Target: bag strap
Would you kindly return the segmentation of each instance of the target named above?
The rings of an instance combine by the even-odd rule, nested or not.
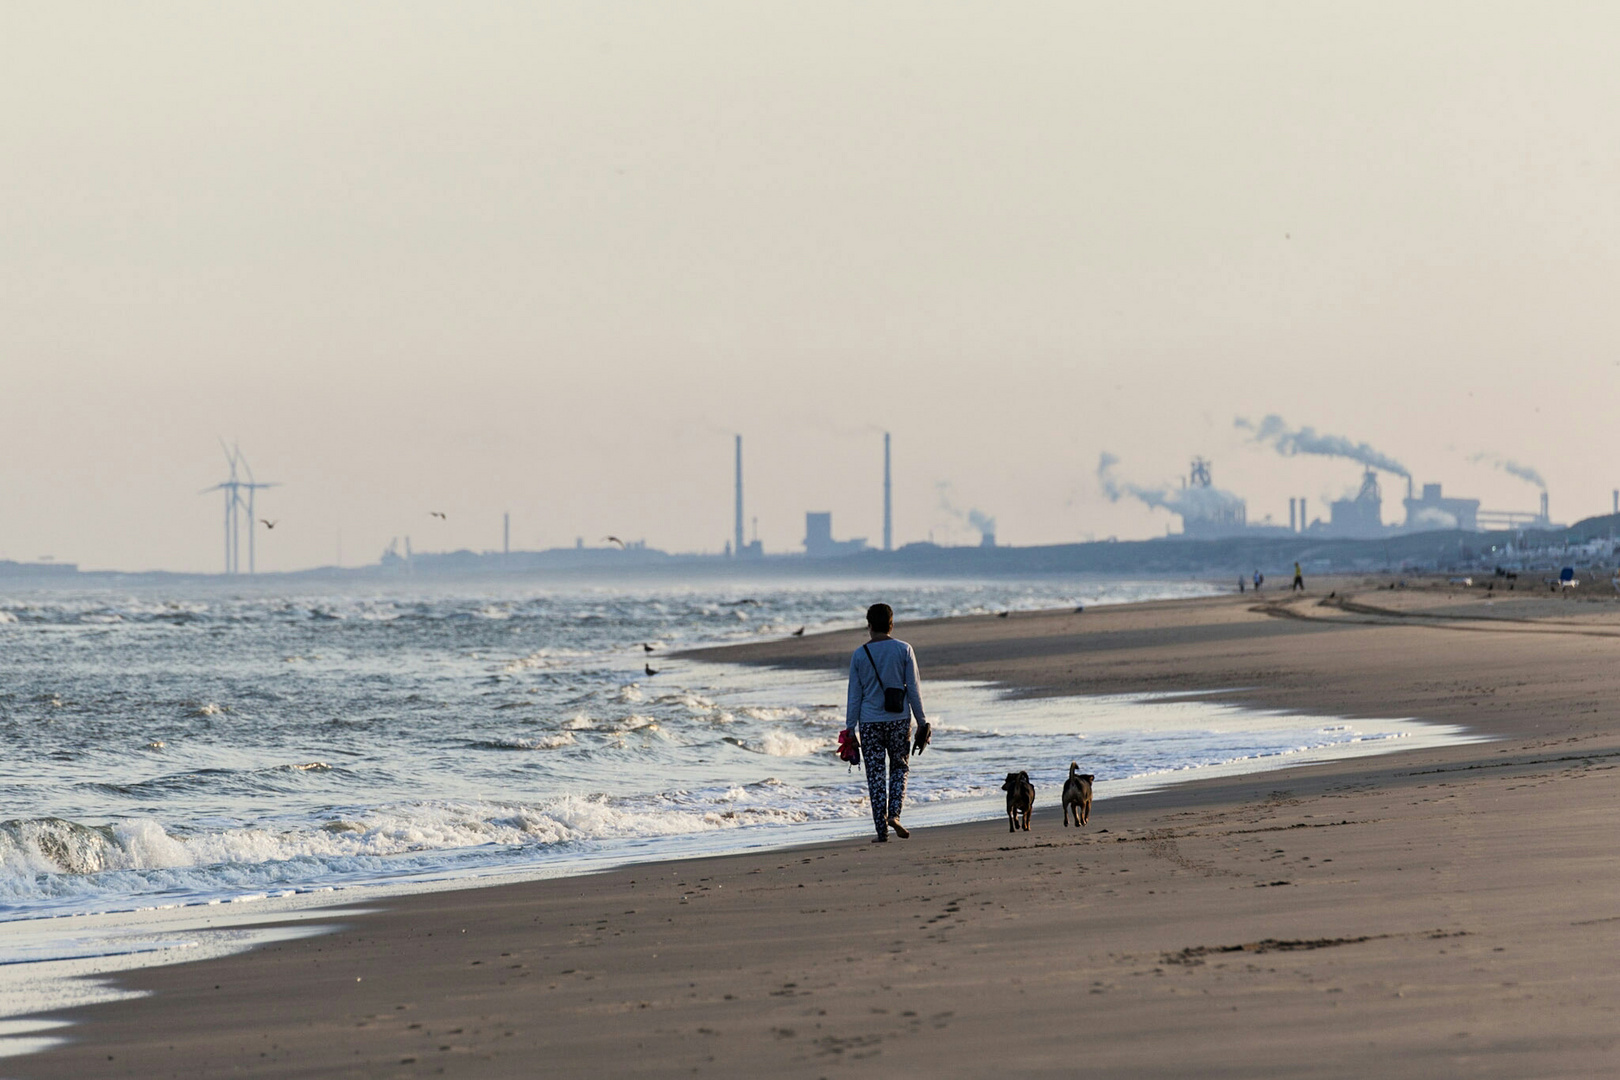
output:
[[[862,646],[865,651],[881,689],[886,691],[889,689],[883,681],[880,673],[872,654],[871,655],[869,643]],[[903,681],[902,689],[909,689],[909,682]]]
[[[866,654],[874,672],[874,675],[878,682],[881,689],[888,690],[884,683],[868,644],[863,645],[863,650]]]

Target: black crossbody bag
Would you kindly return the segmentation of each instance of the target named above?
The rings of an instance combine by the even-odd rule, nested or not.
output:
[[[890,713],[901,713],[905,712],[908,686],[904,685],[898,688],[887,687],[883,682],[870,649],[869,645],[863,645],[863,649],[866,653],[878,682],[884,693],[884,711]]]

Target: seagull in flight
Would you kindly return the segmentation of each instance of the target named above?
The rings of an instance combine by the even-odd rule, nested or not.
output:
[[[621,549],[625,549],[625,543],[620,538],[610,535],[604,538],[607,542],[615,544]]]
[[[261,524],[262,524],[268,529],[273,530],[280,519],[273,521],[266,519],[259,519]]]
[[[439,519],[448,521],[446,513],[439,511],[430,511],[430,516],[439,518]]]

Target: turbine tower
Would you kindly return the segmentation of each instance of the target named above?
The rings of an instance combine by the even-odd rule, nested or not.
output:
[[[228,447],[220,440],[230,471],[228,479],[201,492],[221,491],[224,495],[224,572],[228,575],[240,574],[240,524],[242,517],[246,517],[249,533],[249,574],[256,574],[256,537],[255,494],[257,490],[277,486],[276,482],[257,482],[250,466],[237,445]],[[238,467],[246,474],[246,480],[240,479]]]

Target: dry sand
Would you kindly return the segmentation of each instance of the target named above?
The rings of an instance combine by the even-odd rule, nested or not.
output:
[[[642,866],[589,877],[399,898],[323,937],[272,945],[235,958],[128,973],[121,981],[152,996],[84,1011],[70,1045],[0,1066],[6,1075],[28,1077],[695,1075],[1174,1076],[1604,1076],[1620,1072],[1620,858],[1616,858],[1620,603],[1442,588],[1394,591],[1335,581],[1333,600],[1269,595],[907,625],[926,677],[989,678],[1042,694],[1242,688],[1231,698],[1328,714],[1405,715],[1467,724],[1496,740],[1183,785],[1149,795],[1099,802],[1087,830],[1061,828],[1054,792],[1043,792],[1032,833],[1009,836],[1004,820],[916,831],[910,841],[833,843],[771,853]],[[839,634],[708,654],[741,661],[841,667],[857,637]]]

